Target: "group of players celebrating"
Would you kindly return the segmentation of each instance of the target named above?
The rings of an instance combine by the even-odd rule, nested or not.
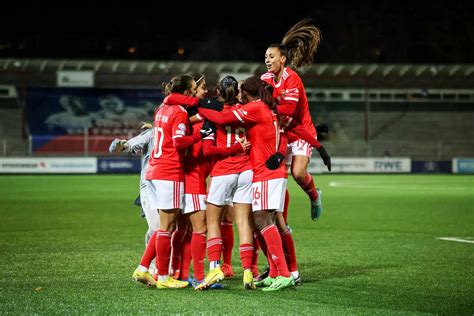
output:
[[[231,76],[224,77],[218,84],[216,98],[204,99],[207,92],[203,75],[178,75],[163,85],[165,99],[155,112],[153,125],[140,135],[129,140],[114,140],[109,148],[111,152],[142,152],[144,156],[141,181],[140,202],[149,226],[146,238],[147,245],[140,264],[131,276],[136,280],[159,288],[184,288],[191,285],[197,290],[222,287],[221,280],[233,275],[231,262],[220,262],[223,250],[230,251],[226,238],[231,238],[233,243],[232,223],[225,219],[234,218],[238,229],[244,289],[263,287],[263,291],[276,291],[299,284],[301,280],[297,266],[294,242],[286,221],[289,199],[286,187],[288,165],[296,182],[308,195],[311,201],[311,218],[316,221],[322,214],[321,191],[316,188],[312,177],[307,170],[313,147],[317,149],[327,168],[331,169],[330,156],[317,140],[317,132],[328,132],[328,124],[313,125],[303,84],[299,76],[290,66],[297,68],[311,64],[320,40],[320,30],[305,19],[293,26],[284,37],[282,43],[270,45],[264,54],[268,72],[259,77],[250,77],[240,82]],[[269,268],[267,273],[259,275],[257,265],[259,247],[266,256]],[[207,248],[208,274],[203,273]],[[189,267],[192,259],[194,278],[189,278]],[[155,274],[149,266],[154,258],[156,263]],[[227,226],[232,234],[223,233]]]

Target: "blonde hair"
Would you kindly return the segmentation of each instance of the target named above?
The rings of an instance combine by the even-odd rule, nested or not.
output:
[[[142,129],[148,129],[153,128],[153,124],[146,122],[142,122],[141,130]]]

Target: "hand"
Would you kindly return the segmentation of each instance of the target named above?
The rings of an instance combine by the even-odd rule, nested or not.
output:
[[[331,159],[325,148],[322,146],[321,146],[318,148],[317,149],[324,163],[327,167],[330,172],[331,170]]]
[[[214,124],[214,123],[211,122],[206,120],[202,126],[200,132],[202,138],[204,138],[216,132],[216,128]]]
[[[198,107],[200,107],[217,111],[222,111],[223,107],[223,103],[217,100],[211,99],[200,99],[198,102]]]
[[[239,143],[242,147],[244,151],[244,152],[250,149],[251,145],[251,142],[249,142],[244,138],[240,140],[239,139]]]
[[[124,140],[114,139],[110,145],[109,148],[109,152],[112,153],[119,153],[125,151],[129,148],[129,146],[126,140]]]
[[[318,134],[326,133],[326,135],[329,131],[329,124],[327,123],[321,123],[316,126],[317,135]]]
[[[270,158],[266,161],[266,165],[269,170],[274,170],[278,168],[281,164],[285,157],[284,156],[284,155],[279,152],[276,153],[270,156]]]

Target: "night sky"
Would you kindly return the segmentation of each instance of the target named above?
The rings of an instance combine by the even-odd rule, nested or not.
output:
[[[302,18],[309,17],[322,30],[323,40],[315,60],[320,63],[474,63],[474,6],[468,1],[413,1],[407,4],[398,4],[394,1],[374,1],[346,3],[342,1],[308,1],[293,7],[290,2],[283,6],[272,2],[250,2],[223,1],[216,4],[196,1],[191,5],[176,1],[173,7],[169,1],[117,1],[108,6],[97,7],[96,1],[67,1],[67,6],[59,7],[50,5],[47,1],[15,1],[16,7],[0,12],[0,57],[107,59],[238,61],[262,61],[267,44],[280,42],[283,36],[290,27]],[[209,12],[211,6],[221,14],[216,15]]]

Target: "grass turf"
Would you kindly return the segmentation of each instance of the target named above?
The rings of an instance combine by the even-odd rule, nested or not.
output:
[[[0,314],[260,314],[420,314],[424,313],[473,315],[474,309],[474,244],[440,240],[436,237],[474,237],[474,176],[408,175],[321,175],[315,177],[317,186],[322,188],[324,212],[319,222],[310,221],[308,197],[290,179],[289,184],[291,198],[289,222],[292,227],[303,285],[272,294],[259,291],[242,290],[238,247],[234,247],[234,279],[224,281],[226,289],[197,292],[191,289],[177,290],[148,289],[140,283],[131,282],[131,274],[138,263],[144,248],[145,221],[139,218],[139,209],[131,205],[138,191],[138,176],[0,176]],[[260,268],[264,266],[263,254],[260,258]]]

